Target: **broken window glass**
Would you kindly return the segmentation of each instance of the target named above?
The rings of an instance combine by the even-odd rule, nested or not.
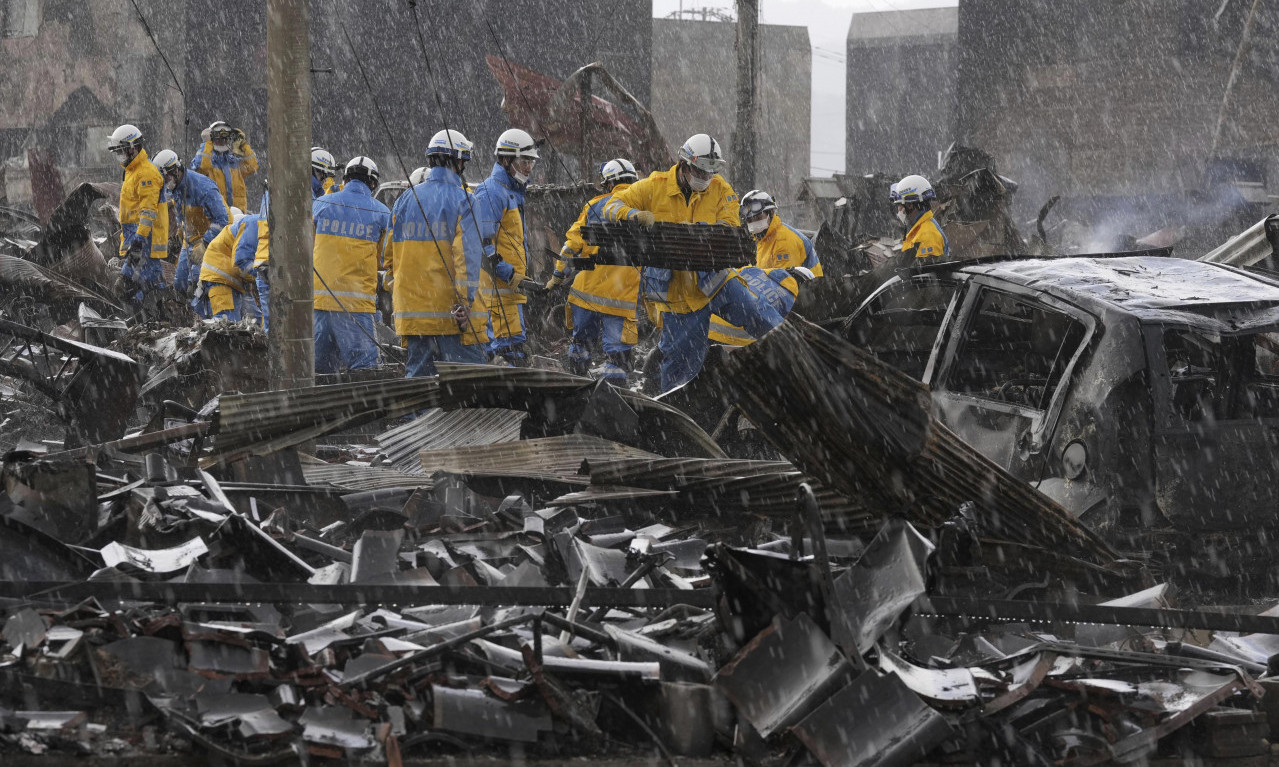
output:
[[[870,351],[878,358],[917,379],[922,379],[938,332],[957,287],[954,283],[930,281],[926,282],[902,282],[888,288],[872,299],[858,316],[852,318],[844,333],[849,341]]]
[[[1163,332],[1164,353],[1169,372],[1172,409],[1178,419],[1187,422],[1270,418],[1279,417],[1279,332],[1266,332],[1236,336],[1230,336],[1190,329],[1176,329]]]
[[[1009,294],[984,288],[965,330],[945,388],[950,391],[1012,404],[1037,410],[1045,410],[1087,334],[1087,328],[1082,322],[1058,310]]]

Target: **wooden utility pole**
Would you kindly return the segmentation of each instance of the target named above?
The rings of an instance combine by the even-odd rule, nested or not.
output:
[[[283,389],[311,386],[314,382],[312,243],[310,164],[311,129],[308,0],[267,0],[268,163],[270,257],[268,272],[271,287],[269,349],[272,388]]]
[[[758,34],[759,0],[737,0],[736,48],[737,60],[737,104],[731,162],[733,170],[730,182],[740,193],[756,187],[755,169],[757,107],[756,92],[758,76]]]

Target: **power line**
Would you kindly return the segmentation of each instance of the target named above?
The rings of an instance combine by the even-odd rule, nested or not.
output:
[[[143,28],[166,67],[176,88],[183,99],[183,117],[184,121],[183,142],[186,143],[190,120],[187,110],[187,97],[167,57],[159,44],[136,0],[130,0]]]

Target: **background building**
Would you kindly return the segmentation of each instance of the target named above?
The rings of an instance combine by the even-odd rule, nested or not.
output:
[[[23,204],[26,150],[35,146],[50,150],[68,185],[80,179],[114,179],[120,171],[101,146],[117,124],[132,121],[147,134],[152,151],[173,145],[187,159],[198,149],[198,132],[218,118],[244,129],[260,158],[267,160],[265,1],[227,0],[211,3],[182,0],[138,0],[139,6],[186,95],[184,100],[129,0],[0,0],[0,59],[0,162],[6,162],[1,196]],[[585,63],[599,61],[643,103],[650,99],[651,4],[646,0],[579,0],[569,5],[551,0],[482,0],[450,5],[447,19],[420,4],[420,34],[407,4],[397,0],[310,0],[314,143],[329,147],[341,161],[358,153],[374,157],[388,178],[402,176],[393,143],[410,169],[422,164],[425,142],[445,123],[466,133],[481,148],[473,174],[486,175],[495,137],[509,125],[501,108],[503,93],[484,58],[491,53],[560,80]],[[374,107],[380,105],[395,137],[392,142]],[[366,86],[356,55],[370,79]],[[261,185],[253,184],[252,198],[259,196]]]
[[[1260,2],[1215,150],[1214,135],[1231,70],[1253,3],[1212,0],[1078,0],[1066,4],[1052,0],[962,0],[959,17],[958,98],[959,132],[971,143],[997,156],[1000,172],[1021,183],[1016,200],[1020,219],[1027,220],[1051,195],[1063,195],[1060,212],[1081,218],[1105,209],[1130,220],[1117,225],[1138,235],[1171,223],[1191,223],[1218,203],[1223,185],[1239,187],[1243,196],[1265,200],[1264,186],[1275,174],[1275,147],[1279,137],[1279,101],[1273,97],[1279,82],[1279,6]]]
[[[736,113],[736,28],[733,23],[663,19],[652,19],[652,89],[651,108],[660,130],[674,151],[690,135],[704,131],[717,139],[726,152],[731,151]],[[771,192],[786,209],[795,199],[810,163],[811,51],[807,27],[760,24],[759,29],[759,61],[756,186]]]
[[[926,176],[937,167],[938,152],[944,150],[955,138],[957,38],[959,7],[914,10],[853,13],[848,32],[846,82],[846,173],[856,175],[880,171],[892,174],[921,173]]]

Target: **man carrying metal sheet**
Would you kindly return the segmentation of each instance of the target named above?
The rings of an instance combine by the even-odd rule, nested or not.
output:
[[[640,283],[650,316],[661,313],[661,390],[668,391],[689,381],[700,371],[708,348],[712,300],[723,290],[722,304],[739,308],[744,329],[753,337],[758,337],[782,322],[781,316],[772,308],[755,300],[736,270],[696,271],[644,268]],[[613,196],[604,209],[609,221],[632,221],[649,228],[658,220],[686,224],[720,224],[740,226],[738,199],[730,184],[719,173],[725,163],[719,144],[708,134],[694,134],[679,148],[677,165],[665,171],[657,171]]]
[[[591,361],[591,345],[600,340],[608,359],[601,371],[603,380],[620,385],[627,384],[631,350],[638,338],[637,311],[640,271],[637,267],[618,265],[601,265],[574,273],[565,260],[559,260],[546,287],[550,290],[570,278],[572,282],[566,308],[566,321],[572,333],[572,343],[569,349],[569,371],[581,375],[588,375]],[[586,244],[581,235],[583,225],[604,223],[604,209],[613,194],[623,192],[638,179],[637,171],[629,160],[618,158],[605,163],[600,170],[600,187],[604,192],[589,200],[568,232],[560,255],[565,258],[587,257],[599,247]]]

